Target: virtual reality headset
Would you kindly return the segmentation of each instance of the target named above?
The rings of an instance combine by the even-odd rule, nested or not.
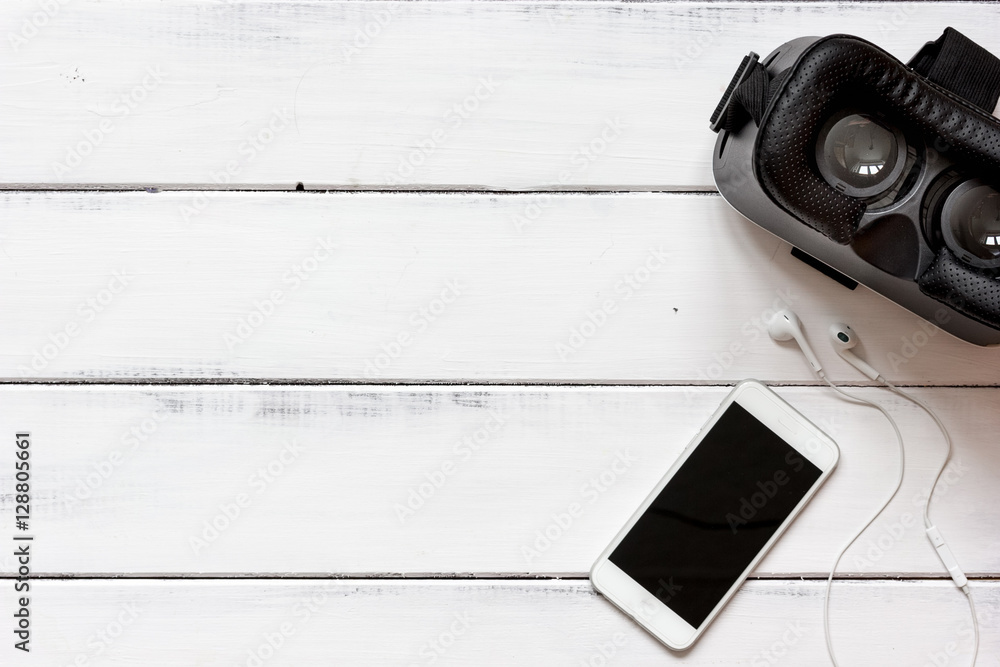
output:
[[[929,43],[906,65],[872,43],[853,36],[805,37],[785,43],[762,60],[753,52],[744,59],[710,121],[718,135],[712,163],[720,194],[744,216],[793,245],[799,257],[850,287],[861,283],[958,337],[979,345],[1000,344],[1000,120],[991,115],[1000,96],[1000,60],[950,27],[939,40]]]

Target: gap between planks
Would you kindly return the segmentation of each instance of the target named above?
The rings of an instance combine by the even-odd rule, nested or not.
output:
[[[13,378],[0,378],[0,387],[43,387],[84,386],[89,388],[156,387],[187,388],[201,388],[209,386],[220,386],[232,389],[240,387],[320,387],[324,388],[355,387],[383,387],[399,388],[452,387],[466,389],[581,389],[592,388],[596,389],[687,388],[733,388],[737,382],[703,383],[661,381],[657,382],[623,380],[599,382],[583,380],[578,381],[556,380],[485,380],[480,379],[465,381],[450,379],[361,379],[341,378],[333,380],[312,378],[284,378],[280,379],[235,377],[226,378]],[[1000,388],[1000,384],[924,384],[897,382],[895,386],[901,388],[952,389],[985,389]],[[828,387],[824,382],[769,381],[764,383],[770,387]],[[874,382],[862,383],[837,382],[839,388],[881,388],[880,384]]]
[[[298,581],[381,581],[404,582],[439,581],[526,582],[589,581],[589,575],[578,573],[430,573],[192,573],[37,573],[30,576],[31,580],[57,581],[150,580],[179,581],[183,580],[204,581],[246,580],[273,581],[291,580]],[[952,581],[948,575],[908,573],[894,573],[862,574],[838,574],[833,581],[909,582]],[[748,576],[745,581],[826,581],[829,573],[815,573],[795,574],[769,574]],[[1000,573],[978,574],[967,573],[968,581],[984,583],[1000,582]],[[19,578],[16,574],[2,573],[0,580],[13,580]]]
[[[419,194],[436,195],[469,195],[514,196],[544,195],[548,194],[602,196],[638,194],[661,194],[721,197],[717,188],[706,186],[700,189],[691,187],[673,187],[663,184],[643,186],[594,186],[587,189],[564,188],[557,186],[539,189],[495,189],[472,186],[453,185],[449,186],[438,185],[404,188],[374,185],[313,186],[300,189],[282,184],[242,184],[237,187],[218,188],[210,184],[189,183],[185,184],[72,184],[64,186],[53,183],[0,184],[0,192],[31,195],[50,193],[95,193],[104,194],[145,192],[149,194],[195,192],[216,192],[282,194],[287,193],[346,195],[354,194],[405,195]]]

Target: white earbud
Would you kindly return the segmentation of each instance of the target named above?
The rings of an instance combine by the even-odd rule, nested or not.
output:
[[[818,359],[804,336],[798,317],[791,310],[780,310],[768,321],[768,333],[775,341],[786,341],[795,339],[813,370],[821,377],[825,377]]]
[[[880,382],[884,379],[877,370],[854,354],[851,350],[857,343],[857,336],[851,327],[847,324],[838,322],[831,325],[829,331],[833,347],[842,358],[872,380]]]

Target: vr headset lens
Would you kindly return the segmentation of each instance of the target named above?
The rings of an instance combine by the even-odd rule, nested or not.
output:
[[[820,173],[830,185],[849,196],[866,199],[880,195],[892,187],[901,176],[906,160],[906,143],[902,133],[869,116],[855,113],[841,113],[830,119],[821,130],[817,143],[817,163]]]
[[[953,252],[969,264],[982,267],[1000,267],[1000,192],[978,180],[972,180],[963,183],[953,190],[946,200],[942,213],[942,232],[946,243]]]

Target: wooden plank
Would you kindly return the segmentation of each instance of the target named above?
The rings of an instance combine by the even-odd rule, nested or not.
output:
[[[1000,373],[1000,348],[982,349],[957,340],[864,288],[852,292],[790,256],[788,245],[742,219],[717,196],[668,194],[562,195],[217,193],[205,199],[199,193],[18,193],[0,196],[2,234],[0,309],[17,315],[0,321],[0,377],[19,379],[291,378],[378,381],[481,381],[723,383],[750,377],[783,382],[817,382],[795,346],[770,341],[764,322],[776,306],[797,310],[831,378],[847,382],[868,381],[837,357],[825,340],[829,323],[841,318],[852,322],[863,342],[859,353],[891,379],[901,383],[996,384]],[[184,213],[201,204],[202,212],[185,221]]]
[[[31,656],[42,664],[67,665],[82,656],[86,665],[105,660],[116,664],[177,665],[327,664],[334,655],[338,665],[398,664],[409,665],[447,664],[646,665],[827,665],[822,626],[822,583],[813,581],[749,581],[694,648],[685,654],[671,653],[590,589],[589,582],[309,581],[37,581],[33,583],[34,629]],[[963,595],[949,583],[921,581],[837,582],[831,605],[831,626],[837,655],[842,664],[909,665],[939,664],[968,664],[971,651],[971,614]],[[997,665],[1000,652],[1000,584],[973,582],[982,635],[978,666]]]
[[[7,27],[5,63],[0,72],[5,104],[0,135],[6,158],[0,162],[0,184],[50,187],[188,184],[294,188],[299,181],[309,188],[712,189],[709,157],[715,136],[707,129],[708,118],[743,55],[751,49],[764,54],[791,38],[847,32],[870,39],[905,61],[949,24],[1000,53],[1000,16],[991,3],[937,2],[894,3],[678,2],[650,3],[584,2],[368,2],[188,0],[118,2],[7,0],[0,9],[0,22]]]
[[[723,398],[726,388],[279,387],[7,386],[0,389],[0,433],[31,432],[35,462],[32,530],[40,546],[33,562],[34,572],[56,574],[266,573],[375,574],[494,573],[582,576]],[[842,465],[761,566],[758,575],[822,575],[844,542],[884,500],[897,468],[896,446],[888,425],[875,410],[848,404],[823,387],[779,388],[779,393],[834,436],[842,448]],[[1000,573],[1000,513],[994,500],[1000,460],[995,438],[997,389],[928,389],[915,392],[938,410],[951,429],[956,445],[955,465],[945,479],[931,513],[968,573]],[[843,562],[844,574],[941,576],[943,569],[920,527],[921,499],[942,457],[943,443],[927,416],[873,388],[862,395],[888,402],[905,432],[909,472],[899,498]],[[0,509],[6,517],[14,513],[9,474],[0,481]],[[12,555],[0,558],[3,573],[17,569]],[[581,508],[569,523],[564,516],[574,503]]]

